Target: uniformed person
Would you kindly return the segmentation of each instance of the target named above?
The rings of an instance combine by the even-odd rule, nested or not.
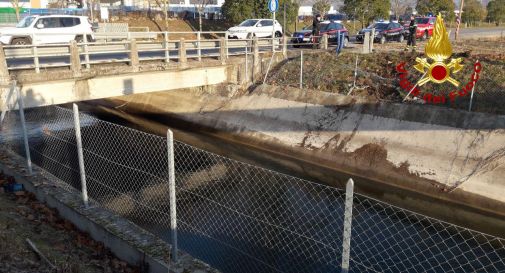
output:
[[[417,48],[416,46],[416,42],[417,24],[414,16],[411,16],[411,21],[409,25],[409,30],[408,28],[409,33],[407,41],[407,46],[404,51],[408,51],[412,46],[412,51],[415,52]]]

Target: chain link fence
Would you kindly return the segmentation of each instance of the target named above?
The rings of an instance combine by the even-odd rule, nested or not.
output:
[[[175,141],[174,144],[178,247],[224,272],[340,272],[341,268],[346,191],[319,184],[233,160]],[[350,254],[350,272],[505,272],[505,240],[453,225],[405,210],[358,194],[353,194],[352,231]],[[92,205],[101,205],[129,219],[167,241],[172,242],[171,234],[169,188],[169,164],[167,146],[167,138],[146,133],[98,119],[80,112],[80,126],[88,193]],[[46,107],[26,111],[27,130],[33,163],[43,168],[47,175],[58,178],[67,184],[69,189],[80,191],[81,185],[73,111],[64,108]],[[24,156],[22,136],[17,111],[10,111],[2,124],[1,144]]]

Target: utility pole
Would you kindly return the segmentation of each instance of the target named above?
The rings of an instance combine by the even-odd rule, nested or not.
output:
[[[457,41],[458,39],[460,27],[462,19],[461,20],[462,16],[463,8],[464,4],[464,0],[461,0],[461,1],[458,17],[457,27],[455,33],[455,40]]]

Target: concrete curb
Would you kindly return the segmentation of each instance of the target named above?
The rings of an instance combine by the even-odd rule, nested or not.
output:
[[[153,273],[180,272],[218,272],[217,270],[183,252],[179,251],[179,260],[177,264],[170,264],[168,257],[170,253],[170,245],[148,232],[127,220],[100,207],[95,202],[87,209],[83,207],[80,195],[77,191],[64,189],[63,182],[50,180],[42,175],[42,169],[36,166],[33,167],[34,175],[30,176],[25,167],[25,159],[10,151],[0,148],[0,168],[6,175],[13,176],[18,183],[22,183],[25,189],[35,195],[39,201],[45,203],[50,207],[56,209],[61,216],[71,222],[80,230],[89,234],[94,240],[102,242],[114,255],[130,264],[147,268],[146,272]]]

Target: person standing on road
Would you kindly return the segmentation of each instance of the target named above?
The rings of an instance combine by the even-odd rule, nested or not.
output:
[[[411,16],[411,20],[408,31],[409,31],[409,33],[407,41],[407,46],[404,51],[408,51],[412,46],[412,51],[415,52],[417,48],[416,46],[416,42],[417,24],[414,16]]]
[[[320,29],[321,16],[322,15],[318,14],[314,17],[312,28],[312,37],[313,47],[315,48],[317,45],[318,37],[315,37],[319,35]]]

